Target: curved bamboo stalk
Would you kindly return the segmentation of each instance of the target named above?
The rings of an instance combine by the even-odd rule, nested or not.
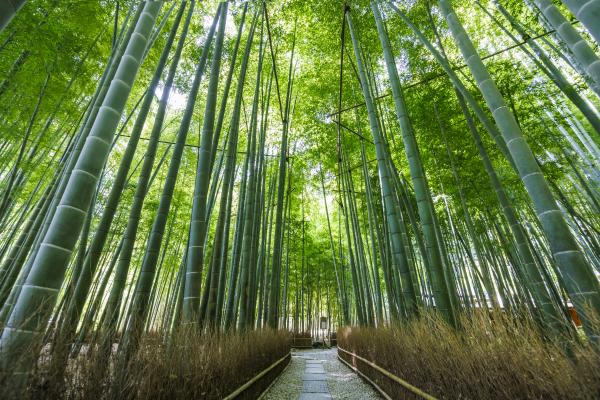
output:
[[[121,159],[118,170],[112,183],[111,189],[95,234],[83,261],[83,267],[76,284],[72,299],[68,308],[66,325],[68,329],[74,329],[80,316],[96,269],[118,206],[139,141],[141,135],[154,98],[154,94],[161,78],[187,2],[182,2],[180,9],[175,19],[170,33],[161,55],[130,135],[129,141]]]
[[[600,312],[600,285],[592,270],[586,261],[562,214],[558,208],[555,200],[535,158],[523,136],[513,114],[507,107],[504,100],[464,29],[460,23],[448,0],[439,0],[441,11],[459,47],[500,130],[512,155],[522,181],[533,203],[538,218],[541,223],[549,243],[558,268],[562,275],[570,297],[581,316],[588,336],[597,342],[598,334],[593,327],[591,314]]]
[[[145,46],[162,4],[162,1],[146,3],[108,91],[73,171],[69,179],[59,205],[33,263],[31,271],[20,293],[10,317],[2,332],[0,362],[4,368],[9,361],[14,365],[13,357],[23,351],[24,347],[33,346],[37,336],[41,333],[52,310],[72,252],[84,222],[102,167],[106,161],[111,141],[138,71]],[[23,356],[23,360],[15,369],[16,374],[24,373],[35,358]],[[33,356],[38,352],[29,350]],[[31,319],[32,312],[37,316]]]

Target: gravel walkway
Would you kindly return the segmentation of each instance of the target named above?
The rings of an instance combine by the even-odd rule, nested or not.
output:
[[[264,396],[262,400],[310,400],[341,399],[358,400],[381,399],[378,393],[351,370],[337,359],[337,348],[325,350],[293,350],[291,363],[284,372]]]
[[[298,356],[296,352],[293,350],[291,360],[288,366],[269,390],[264,394],[260,400],[268,400],[299,399],[303,386],[302,376],[305,368],[305,362],[304,358]]]

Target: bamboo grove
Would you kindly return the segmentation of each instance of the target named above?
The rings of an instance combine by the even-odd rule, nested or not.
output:
[[[376,327],[407,323],[432,311],[457,330],[472,316],[496,309],[532,322],[549,341],[598,343],[600,302],[600,51],[600,0],[481,0],[460,4],[454,0],[392,1],[236,1],[216,2],[4,0],[0,2],[0,228],[0,367],[22,378],[33,368],[42,348],[57,352],[53,359],[64,366],[93,340],[126,365],[147,335],[157,334],[165,341],[182,326],[203,333],[276,329],[319,334],[318,317],[327,316],[330,328],[354,324]]]

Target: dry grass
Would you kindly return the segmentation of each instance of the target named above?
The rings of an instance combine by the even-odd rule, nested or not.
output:
[[[543,339],[536,329],[526,323],[504,316],[494,316],[493,321],[480,317],[464,322],[462,331],[453,330],[438,318],[427,316],[406,325],[382,329],[360,328],[344,328],[337,334],[340,347],[360,355],[424,391],[438,398],[451,399],[585,399],[600,398],[600,354],[587,344],[569,344],[568,357],[564,350],[565,343],[557,344]],[[407,398],[407,391],[358,361],[357,366],[394,398]]]
[[[69,367],[63,378],[58,378],[61,373],[50,361],[46,363],[33,373],[25,395],[12,393],[10,372],[0,377],[1,386],[0,398],[37,399],[174,399],[220,399],[229,394],[266,368],[290,352],[290,334],[270,330],[214,335],[196,333],[188,330],[182,330],[174,334],[169,344],[158,335],[146,335],[139,350],[126,368],[118,367],[114,355],[107,361],[96,346],[85,346],[79,357],[70,361]],[[274,369],[254,390],[260,393],[281,370],[285,364],[280,364],[281,368]],[[256,393],[251,391],[240,398],[255,398]],[[111,374],[106,373],[110,365]]]

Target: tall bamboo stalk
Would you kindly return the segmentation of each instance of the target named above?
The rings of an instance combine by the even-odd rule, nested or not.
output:
[[[581,317],[588,335],[595,341],[599,336],[593,327],[591,313],[600,313],[600,285],[580,249],[554,199],[547,183],[512,113],[507,107],[499,91],[452,8],[448,0],[439,0],[442,13],[461,52],[465,58],[483,96],[503,136],[516,165],[521,179],[532,201],[549,243],[558,268],[562,275],[568,292]]]
[[[1,346],[0,362],[5,369],[16,351],[26,346],[32,346],[36,337],[43,329],[54,305],[70,257],[82,227],[97,184],[100,172],[108,156],[110,144],[139,68],[147,40],[163,3],[158,1],[146,3],[122,58],[116,73],[82,150],[51,223],[33,263],[31,271],[21,291],[0,339]],[[25,373],[33,359],[29,357],[15,368],[15,373]]]
[[[217,94],[225,27],[227,14],[227,1],[220,4],[219,27],[214,47],[210,79],[208,89],[197,166],[192,213],[186,262],[186,274],[182,315],[184,322],[190,322],[198,319],[201,281],[204,258],[206,234],[208,226],[207,215],[207,193],[209,185],[211,157]]]

